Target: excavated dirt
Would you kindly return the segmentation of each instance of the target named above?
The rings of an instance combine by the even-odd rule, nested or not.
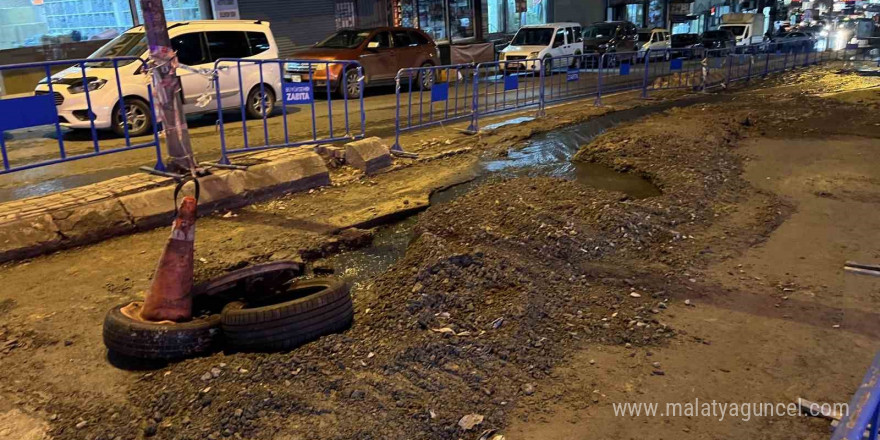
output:
[[[668,323],[671,309],[687,309],[684,298],[706,298],[701,271],[761,243],[797,209],[790,202],[742,178],[747,157],[737,151],[742,141],[763,137],[824,136],[856,132],[866,137],[880,138],[880,126],[865,116],[866,106],[820,96],[807,80],[801,90],[774,90],[787,79],[728,96],[721,102],[672,110],[611,130],[583,148],[574,160],[594,162],[644,176],[663,191],[660,196],[638,199],[551,177],[497,179],[421,214],[404,258],[354,293],[356,314],[353,326],[342,334],[331,335],[287,353],[261,354],[218,354],[129,374],[130,383],[111,398],[98,398],[84,390],[48,399],[26,397],[40,392],[21,382],[11,387],[30,411],[48,418],[52,438],[101,440],[151,437],[167,439],[476,439],[484,429],[505,427],[551,409],[560,400],[582,408],[600,401],[587,387],[572,396],[559,369],[586,347],[609,346],[627,356],[668,348],[676,341],[700,339]],[[39,351],[41,339],[21,332],[24,350]],[[479,414],[483,422],[467,431],[458,422],[468,414]],[[20,365],[4,365],[4,381]],[[817,69],[813,76],[825,79],[833,72]],[[658,366],[645,374],[664,376]]]

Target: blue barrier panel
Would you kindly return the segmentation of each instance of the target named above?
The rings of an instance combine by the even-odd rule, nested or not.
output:
[[[681,71],[683,68],[684,64],[684,60],[681,58],[675,58],[671,60],[670,61],[670,70],[673,71]]]
[[[156,170],[164,170],[153,102],[152,86],[147,76],[141,74],[147,67],[144,61],[136,57],[114,57],[27,63],[0,66],[0,73],[22,70],[44,74],[44,78],[34,85],[33,95],[0,99],[0,155],[2,159],[1,175],[75,160],[152,147],[156,151]],[[35,142],[28,142],[28,146],[20,146],[15,137],[14,130],[30,127],[45,127],[47,143],[57,144],[57,157],[33,161],[34,155],[29,150]],[[88,147],[79,143],[71,145],[66,143],[70,130],[80,130],[89,132]],[[113,129],[118,137],[99,137],[99,131]],[[4,132],[14,132],[9,140]],[[139,143],[135,143],[132,138],[142,138]],[[55,140],[48,140],[50,132]]]
[[[0,114],[4,115],[0,119],[0,131],[5,131],[10,130],[57,123],[58,119],[55,103],[52,95],[45,94],[26,97],[0,100]]]
[[[419,128],[470,118],[474,121],[475,78],[475,64],[460,64],[445,66],[430,66],[401,69],[396,76],[396,94],[395,142],[391,149],[398,151],[403,151],[400,141],[401,133]]]
[[[221,58],[216,61],[211,75],[216,103],[221,149],[220,164],[230,164],[229,155],[273,149],[351,140],[365,137],[366,117],[363,98],[364,80],[362,67],[356,61],[334,61],[299,59],[245,59]],[[223,109],[240,111],[241,141],[230,139],[230,128],[224,122]],[[291,116],[304,113],[308,118],[298,119]],[[275,107],[280,93],[280,115]],[[249,118],[260,122],[248,125]],[[318,98],[319,92],[325,98],[322,103]],[[231,149],[229,143],[240,145]]]
[[[619,75],[629,75],[631,68],[631,64],[628,62],[624,62],[620,64],[619,71]]]
[[[510,74],[504,76],[504,91],[517,90],[519,87],[519,77],[516,75],[508,75]]]

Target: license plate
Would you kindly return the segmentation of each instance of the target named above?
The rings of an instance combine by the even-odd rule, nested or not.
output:
[[[302,82],[302,75],[295,75],[295,74],[290,76],[290,82],[298,83]]]
[[[524,64],[522,63],[509,63],[508,66],[509,69],[522,69],[524,68]]]

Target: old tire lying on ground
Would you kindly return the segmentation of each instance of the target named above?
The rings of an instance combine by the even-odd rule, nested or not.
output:
[[[353,305],[349,290],[343,281],[331,278],[316,278],[295,283],[281,298],[276,298],[274,304],[247,303],[239,301],[228,303],[221,314],[222,328],[228,349],[244,351],[279,351],[291,349],[323,335],[343,330],[349,326],[353,318]]]
[[[103,337],[105,346],[111,351],[124,356],[143,359],[178,359],[211,352],[221,344],[220,315],[215,314],[204,317],[194,317],[191,321],[181,323],[165,322],[152,322],[135,319],[121,309],[132,304],[135,309],[143,305],[139,302],[119,304],[108,311],[103,324]]]

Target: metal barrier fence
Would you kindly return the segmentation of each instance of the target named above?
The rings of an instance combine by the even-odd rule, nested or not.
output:
[[[551,62],[558,67],[553,68],[549,75],[545,72],[544,85],[544,103],[553,103],[567,100],[598,96],[599,84],[598,85],[600,54],[582,54],[580,55],[572,55],[550,58]]]
[[[478,116],[537,106],[539,115],[543,109],[544,97],[544,78],[559,66],[560,61],[548,57],[543,60],[525,58],[516,60],[508,59],[492,62],[480,63],[475,67],[474,96],[474,117],[472,125],[472,130],[478,130]]]
[[[598,89],[596,103],[601,105],[601,96],[604,94],[638,89],[643,87],[645,82],[645,77],[650,66],[646,64],[647,58],[642,59],[638,52],[617,52],[613,53],[605,53],[600,57],[599,68]]]
[[[473,117],[476,76],[476,66],[472,64],[460,64],[436,67],[432,66],[401,69],[397,74],[395,80],[396,109],[395,142],[392,149],[396,151],[403,151],[399,144],[400,134],[403,132],[461,119]],[[401,97],[402,92],[406,94],[405,98]]]
[[[847,413],[843,415],[832,435],[830,440],[861,440],[865,438],[872,440],[878,440],[878,427],[880,427],[880,353],[876,354],[857,391],[849,403]]]
[[[355,61],[338,61],[279,59],[262,60],[254,59],[219,59],[214,63],[213,80],[221,148],[220,164],[230,164],[229,155],[279,148],[335,142],[363,138],[366,130],[366,117],[363,94],[364,86],[363,67]],[[229,148],[229,129],[224,122],[223,109],[240,109],[241,125],[241,147]],[[280,126],[283,130],[283,137],[270,137],[270,117],[277,103],[281,104]],[[305,111],[310,117],[299,125],[288,116]],[[248,118],[260,121],[257,132],[249,131]],[[318,92],[327,97],[322,105],[317,99]],[[257,143],[255,137],[262,135],[262,141]],[[339,96],[334,107],[334,94]],[[352,120],[359,121],[359,129],[353,133],[358,124]],[[353,99],[357,104],[351,105]]]
[[[142,59],[135,57],[115,57],[16,64],[0,66],[0,72],[21,69],[41,69],[46,77],[38,83],[33,95],[7,97],[0,100],[0,156],[3,160],[0,175],[55,164],[138,149],[153,147],[156,151],[156,169],[164,172],[153,100],[152,85],[148,76],[141,74],[148,68]],[[18,142],[11,136],[11,143],[7,141],[7,132],[41,126],[53,126],[55,142],[42,138]],[[67,133],[62,130],[68,127],[90,130],[91,141],[88,147],[70,148],[65,143]],[[107,139],[102,144],[98,131],[111,128],[124,139]],[[132,137],[143,138],[142,142],[134,143]],[[54,74],[53,70],[64,66],[68,67]],[[57,149],[50,144],[57,144]]]

